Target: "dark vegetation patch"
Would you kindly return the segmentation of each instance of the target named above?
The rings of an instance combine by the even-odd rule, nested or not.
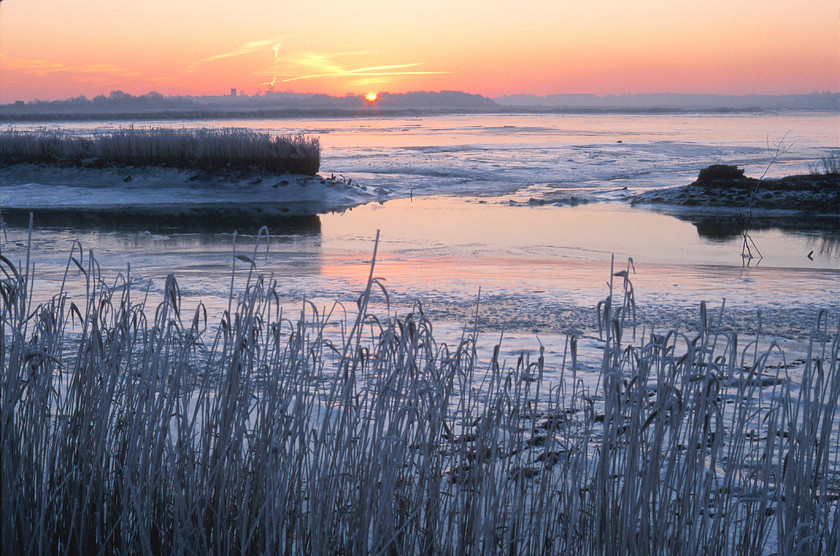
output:
[[[690,185],[695,188],[709,189],[710,198],[737,199],[749,201],[750,197],[744,193],[753,192],[758,199],[765,199],[777,205],[776,196],[770,192],[825,192],[837,194],[840,190],[840,174],[832,173],[815,173],[804,175],[795,175],[778,178],[757,179],[745,176],[744,170],[732,165],[712,165],[699,171],[698,178]]]
[[[744,176],[744,170],[731,165],[712,165],[701,170],[696,181],[688,185],[645,192],[632,199],[632,204],[659,204],[694,207],[724,207],[796,211],[801,213],[836,215],[840,212],[840,173],[816,173],[773,178],[760,179]]]
[[[737,182],[745,179],[744,170],[732,165],[715,164],[705,168],[700,171],[697,180],[694,184],[712,185],[721,182]]]

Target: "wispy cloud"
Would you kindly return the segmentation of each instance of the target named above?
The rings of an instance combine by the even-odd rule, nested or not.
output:
[[[288,82],[307,79],[330,77],[355,76],[395,76],[418,75],[433,75],[447,73],[439,71],[406,71],[402,68],[416,67],[420,64],[387,65],[352,69],[341,69],[330,72],[298,76],[285,79],[282,82]],[[401,71],[394,71],[399,69]]]
[[[420,66],[420,63],[395,64],[356,67],[350,67],[337,63],[334,59],[338,55],[309,54],[286,61],[297,67],[301,70],[287,73],[293,73],[280,81],[289,82],[311,79],[345,77],[366,77],[436,75],[448,73],[441,71],[424,71],[412,69]]]
[[[213,55],[200,60],[187,67],[186,71],[191,72],[195,70],[200,65],[215,61],[249,54],[259,50],[271,47],[276,53],[281,45],[275,40],[260,40],[258,41],[251,41],[244,44],[238,48],[231,51]]]
[[[119,89],[127,87],[137,90],[152,90],[162,87],[177,88],[183,86],[183,81],[159,74],[151,78],[137,71],[118,66],[105,64],[67,64],[50,60],[33,59],[0,54],[0,68],[5,74],[5,84],[13,88],[12,83],[25,87],[44,79],[58,78],[64,81],[68,80],[93,93],[104,93],[108,88]]]
[[[97,75],[116,77],[134,78],[138,76],[136,72],[117,66],[102,64],[90,64],[86,65],[68,64],[46,60],[24,58],[0,54],[0,64],[4,69],[24,72],[36,77],[42,77],[57,73],[63,73],[92,76]]]

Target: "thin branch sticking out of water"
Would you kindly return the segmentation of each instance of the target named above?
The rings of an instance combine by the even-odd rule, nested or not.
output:
[[[787,133],[775,144],[771,144],[768,138],[768,148],[773,153],[764,171],[758,180],[750,196],[748,211],[748,215],[742,229],[742,261],[748,265],[756,258],[760,262],[763,256],[752,238],[750,234],[753,218],[753,207],[757,193],[765,178],[770,169],[781,156],[786,153],[792,148],[792,144],[786,144],[785,140]]]

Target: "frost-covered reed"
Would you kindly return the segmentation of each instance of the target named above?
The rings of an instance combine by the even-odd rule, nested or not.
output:
[[[754,341],[721,332],[703,309],[698,332],[651,335],[649,341],[629,342],[634,306],[627,270],[613,276],[622,282],[600,307],[604,353],[598,389],[587,388],[577,361],[576,339],[570,338],[562,362],[524,355],[507,365],[498,349],[482,355],[471,328],[453,345],[440,344],[420,307],[402,317],[376,316],[368,304],[381,288],[372,273],[351,317],[339,317],[305,302],[294,316],[280,308],[277,283],[253,272],[254,258],[236,254],[253,270],[241,294],[233,297],[218,326],[210,326],[203,305],[186,315],[174,275],[166,281],[161,304],[149,308],[128,271],[106,285],[96,263],[77,246],[71,254],[65,283],[47,303],[30,307],[32,276],[28,263],[16,265],[0,254],[0,551],[4,554],[60,553],[311,554],[685,554],[838,553],[840,492],[837,400],[840,395],[840,343],[823,318],[817,319],[809,353],[798,365],[799,380],[790,379],[777,349],[761,352]]]
[[[274,135],[236,128],[207,129],[136,128],[132,126],[116,130],[97,132],[90,136],[71,135],[59,130],[42,129],[35,131],[23,131],[11,129],[0,132],[0,164],[29,163],[43,163],[92,166],[115,165],[158,165],[192,169],[249,168],[254,167],[265,170],[313,175],[318,172],[320,163],[320,147],[318,138],[305,135]]]

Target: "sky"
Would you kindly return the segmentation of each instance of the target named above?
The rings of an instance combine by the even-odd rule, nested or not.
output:
[[[338,95],[392,92],[456,90],[485,95],[590,93],[599,95],[632,93],[773,94],[840,91],[840,4],[835,0],[587,0],[425,0],[421,1],[343,0],[280,1],[276,0],[145,0],[1,0],[0,5],[0,102],[55,100],[85,95],[89,98],[115,90],[137,95],[155,91],[165,95],[221,95],[235,88],[246,95],[275,91]]]

